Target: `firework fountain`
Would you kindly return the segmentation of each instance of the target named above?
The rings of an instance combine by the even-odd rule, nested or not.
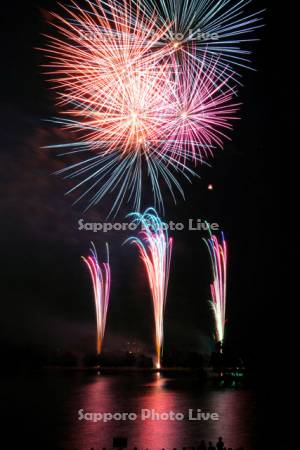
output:
[[[97,354],[100,355],[102,350],[103,342],[105,331],[108,307],[109,304],[110,292],[111,274],[109,260],[109,251],[108,246],[106,243],[107,253],[107,262],[99,263],[96,249],[94,244],[91,243],[90,255],[87,257],[82,257],[89,270],[92,281],[96,312],[97,332]]]
[[[134,223],[141,226],[140,237],[130,237],[126,242],[136,245],[138,247],[141,259],[145,267],[152,296],[153,304],[155,327],[156,366],[158,370],[161,366],[161,360],[163,348],[164,330],[164,314],[167,295],[173,239],[168,237],[167,227],[158,216],[156,211],[152,208],[148,208],[144,213],[133,213],[129,215],[132,218]]]
[[[217,236],[210,234],[210,239],[203,239],[209,251],[211,261],[213,280],[210,286],[211,294],[211,304],[214,316],[215,326],[215,338],[221,349],[224,340],[224,336],[226,316],[227,271],[227,244],[222,231],[221,236],[221,240],[219,240]]]

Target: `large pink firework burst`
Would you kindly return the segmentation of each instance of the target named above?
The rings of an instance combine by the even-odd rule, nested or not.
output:
[[[55,120],[76,137],[74,141],[57,147],[66,148],[69,153],[90,154],[86,158],[59,171],[67,177],[80,179],[70,192],[78,188],[85,188],[78,200],[89,197],[88,207],[96,205],[107,193],[116,195],[111,209],[116,213],[124,200],[133,200],[133,207],[140,211],[144,164],[152,186],[155,207],[164,208],[160,184],[165,184],[175,200],[175,189],[184,197],[177,175],[183,175],[189,180],[195,173],[189,166],[190,162],[204,162],[214,146],[221,146],[225,136],[224,130],[231,128],[230,121],[236,118],[237,104],[233,101],[234,91],[228,87],[231,76],[218,73],[214,63],[207,61],[201,63],[190,55],[178,54],[177,47],[166,42],[165,46],[158,45],[171,24],[158,28],[155,14],[145,15],[139,3],[131,3],[125,0],[122,8],[117,8],[111,0],[91,2],[87,0],[87,9],[80,8],[73,1],[70,7],[64,7],[67,18],[52,13],[53,24],[57,31],[57,36],[48,36],[46,71],[57,94],[58,102],[64,117]]]
[[[168,129],[169,133],[163,150],[167,154],[171,154],[174,159],[181,160],[184,164],[189,160],[202,161],[209,157],[216,146],[223,148],[224,139],[229,139],[228,130],[232,130],[232,121],[238,119],[237,114],[239,104],[234,99],[234,90],[228,87],[231,76],[216,72],[216,62],[210,61],[197,62],[185,54],[178,58],[175,53],[172,58],[174,70],[174,82],[169,86],[172,93],[170,105],[172,111],[168,121],[169,125]]]
[[[86,0],[87,9],[80,8],[74,1],[69,7],[62,6],[68,18],[56,13],[51,13],[51,25],[58,31],[56,36],[47,35],[48,43],[45,50],[49,61],[44,66],[58,95],[58,105],[63,106],[69,104],[73,107],[77,102],[89,109],[102,106],[112,93],[118,82],[125,83],[128,79],[128,71],[135,73],[139,71],[150,73],[154,71],[162,57],[168,53],[167,48],[154,51],[155,44],[166,31],[167,27],[157,28],[155,17],[146,18],[138,5],[133,5],[127,0],[123,2],[123,8],[117,8],[111,0],[93,2]]]

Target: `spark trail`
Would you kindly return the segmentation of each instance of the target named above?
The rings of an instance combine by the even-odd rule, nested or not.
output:
[[[109,250],[107,244],[107,262],[99,263],[96,249],[94,244],[91,243],[90,255],[87,257],[82,257],[82,259],[88,267],[92,281],[94,298],[96,312],[97,334],[97,343],[96,347],[98,356],[100,355],[102,350],[103,342],[105,331],[108,307],[109,303],[110,295],[111,273],[109,261]]]
[[[153,208],[149,208],[143,213],[132,213],[130,216],[135,224],[141,225],[141,229],[139,237],[131,237],[126,242],[136,245],[139,251],[140,257],[145,267],[152,296],[155,327],[156,366],[159,370],[161,366],[161,360],[163,348],[164,330],[164,314],[167,296],[173,241],[173,239],[168,237],[167,229],[165,225],[161,220]]]
[[[213,280],[210,286],[211,294],[211,304],[214,316],[215,326],[215,335],[217,343],[223,343],[226,317],[226,305],[227,283],[227,244],[222,231],[221,236],[221,240],[219,240],[217,236],[210,234],[210,239],[203,239],[208,249],[210,255],[212,270]]]

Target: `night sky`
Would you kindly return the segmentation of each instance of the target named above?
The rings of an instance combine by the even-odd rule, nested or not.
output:
[[[83,213],[84,205],[72,206],[74,198],[63,197],[70,184],[52,173],[66,164],[54,151],[42,149],[43,146],[66,141],[67,137],[53,125],[45,121],[56,114],[54,94],[49,89],[42,72],[43,55],[35,49],[45,42],[41,34],[48,31],[46,10],[59,9],[55,1],[28,1],[15,5],[11,1],[2,6],[2,60],[5,66],[1,73],[1,151],[0,156],[1,222],[1,342],[8,347],[52,350],[59,349],[80,353],[93,352],[95,343],[94,309],[89,276],[79,257],[88,252],[90,239],[94,241],[100,254],[105,255],[105,241],[110,242],[112,275],[112,289],[105,348],[112,351],[124,348],[128,340],[138,342],[147,353],[152,347],[152,307],[146,278],[135,248],[121,245],[129,234],[116,232],[107,235],[78,231],[78,220],[82,218],[88,222],[102,222],[110,207],[108,198],[88,213]],[[278,72],[274,70],[273,27],[272,11],[268,10],[265,15],[266,27],[258,33],[261,41],[253,44],[253,65],[258,71],[243,71],[244,87],[240,89],[241,120],[235,123],[232,141],[225,144],[225,148],[216,152],[210,168],[200,167],[201,180],[194,180],[193,185],[184,184],[186,201],[178,199],[177,206],[167,195],[165,219],[187,223],[188,217],[219,223],[226,235],[229,247],[229,273],[227,343],[240,351],[255,354],[261,352],[268,337],[267,317],[270,287],[273,282],[270,265],[274,260],[275,195],[273,189],[273,164],[276,140],[273,122],[275,103],[283,94],[278,86]],[[210,266],[206,248],[201,240],[205,233],[185,231],[173,234],[175,240],[165,321],[165,346],[185,350],[190,349],[208,353],[212,348],[212,318],[207,301],[209,297]],[[130,209],[125,205],[117,218],[122,221]],[[256,1],[256,8],[268,7],[268,2]],[[215,186],[213,192],[207,189],[209,182]],[[152,206],[145,202],[143,207]]]

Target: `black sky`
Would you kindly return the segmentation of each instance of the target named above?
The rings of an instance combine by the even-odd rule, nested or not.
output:
[[[43,43],[42,33],[48,30],[43,11],[57,9],[56,2],[49,1],[26,1],[17,6],[11,2],[1,6],[3,19],[1,29],[3,46],[1,59],[4,63],[1,73],[1,157],[0,178],[1,200],[1,286],[2,308],[0,329],[3,343],[15,346],[43,346],[51,349],[62,348],[74,351],[92,351],[94,343],[94,312],[88,275],[79,257],[88,251],[89,241],[94,239],[100,254],[106,241],[110,241],[112,273],[112,292],[106,343],[108,349],[122,348],[128,339],[138,341],[147,349],[151,348],[152,312],[146,279],[134,248],[121,245],[127,234],[113,233],[108,236],[78,231],[78,219],[83,218],[87,221],[102,221],[108,209],[107,201],[84,215],[80,207],[73,207],[70,199],[63,196],[67,188],[66,182],[51,174],[64,164],[53,152],[40,149],[45,145],[61,142],[61,131],[43,121],[55,113],[54,100],[39,66],[43,61],[42,55],[34,49]],[[181,201],[175,206],[168,199],[165,219],[187,223],[188,218],[198,218],[219,223],[226,234],[229,246],[228,343],[235,347],[256,353],[264,347],[268,334],[267,319],[272,281],[271,265],[276,256],[273,239],[277,225],[274,213],[277,200],[273,188],[273,161],[277,158],[274,116],[283,92],[278,80],[279,74],[274,68],[274,42],[275,24],[270,7],[265,16],[266,28],[259,33],[262,42],[253,43],[253,65],[258,72],[244,71],[240,98],[243,103],[240,121],[236,123],[231,142],[226,143],[224,150],[217,152],[211,168],[202,168],[200,180],[185,186],[186,202]],[[206,250],[201,241],[203,234],[195,232],[179,232],[174,235],[175,240],[166,317],[166,346],[205,351],[211,348],[211,315],[208,307],[210,271]],[[268,7],[267,1],[256,1],[257,8]],[[209,182],[216,188],[211,192],[207,190]],[[120,218],[128,212],[124,207]]]

